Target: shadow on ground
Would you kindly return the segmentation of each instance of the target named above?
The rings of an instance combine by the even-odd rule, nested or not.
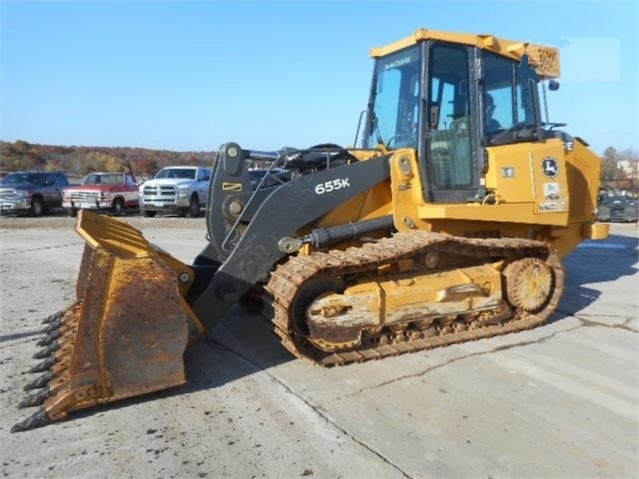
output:
[[[279,339],[261,316],[244,311],[240,306],[236,306],[229,313],[225,319],[208,338],[187,348],[184,357],[184,362],[188,381],[185,385],[145,395],[117,401],[112,403],[92,407],[86,410],[70,413],[68,420],[86,417],[113,409],[125,408],[130,405],[205,390],[213,391],[217,388],[241,378],[295,359],[281,344]],[[35,412],[35,408],[23,409],[25,418]],[[40,338],[41,334],[29,332],[28,336],[38,334],[34,341]]]
[[[623,277],[635,275],[637,271],[636,265],[639,258],[639,238],[617,235],[611,235],[606,241],[585,241],[564,259],[566,274],[566,282],[564,295],[559,307],[564,316],[577,314],[599,298],[601,292],[593,287],[599,283],[614,282]],[[555,315],[554,321],[561,319],[561,315]]]

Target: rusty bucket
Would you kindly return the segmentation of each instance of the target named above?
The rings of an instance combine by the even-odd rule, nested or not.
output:
[[[178,386],[186,382],[183,355],[188,343],[201,337],[204,329],[184,299],[193,278],[193,271],[186,265],[150,244],[137,229],[124,222],[87,211],[80,211],[75,230],[86,240],[76,288],[77,301],[65,310],[48,318],[49,325],[45,330],[46,335],[38,344],[44,347],[34,356],[42,361],[29,371],[42,374],[25,386],[26,390],[37,389],[21,403],[21,407],[41,406],[36,413],[13,427],[12,431],[22,431],[64,418],[70,412],[113,401]]]

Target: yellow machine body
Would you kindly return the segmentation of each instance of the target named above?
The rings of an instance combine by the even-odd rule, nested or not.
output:
[[[483,195],[468,201],[449,202],[428,200],[427,186],[432,183],[415,148],[390,148],[384,145],[348,151],[357,164],[381,164],[380,159],[387,161],[388,172],[382,181],[359,190],[334,208],[291,232],[300,240],[269,265],[269,278],[252,278],[270,303],[275,331],[293,354],[326,366],[383,357],[531,328],[543,323],[556,308],[562,293],[564,276],[560,260],[585,239],[606,239],[609,226],[595,222],[601,161],[582,140],[540,136],[534,141],[515,141],[510,144],[482,144],[485,160],[480,184]],[[39,355],[45,362],[32,370],[46,373],[27,387],[43,389],[23,402],[23,406],[43,405],[39,412],[16,426],[15,430],[27,429],[63,418],[70,412],[99,404],[177,386],[187,381],[182,356],[188,344],[204,336],[207,316],[217,314],[209,304],[235,297],[224,288],[224,281],[242,274],[242,261],[225,244],[243,233],[256,235],[252,247],[259,250],[261,234],[267,239],[271,224],[267,223],[255,233],[255,219],[222,241],[209,229],[210,249],[222,251],[220,261],[207,261],[208,275],[202,275],[202,264],[188,266],[150,244],[140,232],[125,222],[81,210],[76,229],[86,242],[77,285],[77,302],[50,320],[54,323],[44,344],[53,343]],[[560,76],[559,53],[555,48],[501,39],[491,35],[473,35],[421,30],[403,40],[370,52],[377,60],[423,42],[435,41],[475,48],[517,62],[526,56],[542,80]],[[220,191],[233,197],[208,206],[208,228],[220,209],[230,208],[229,218],[251,209],[242,200],[243,184],[232,177],[240,171],[233,162],[241,152],[233,144],[217,166],[231,176],[219,180]],[[393,232],[383,228],[323,248],[313,244],[306,235],[317,229],[364,224],[392,217]],[[318,185],[343,190],[351,186],[348,178],[340,177]],[[283,217],[299,206],[295,204],[276,204]],[[454,164],[440,165],[433,160],[435,174],[438,167],[455,168]],[[445,136],[434,134],[430,140],[435,143]],[[212,293],[206,288],[215,281],[217,289]],[[235,260],[235,269],[228,265],[227,257]],[[222,185],[240,185],[232,191]],[[207,294],[210,302],[199,301]],[[441,150],[448,154],[443,140]]]

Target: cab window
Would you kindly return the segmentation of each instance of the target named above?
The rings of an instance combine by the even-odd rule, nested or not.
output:
[[[435,45],[430,50],[429,119],[428,147],[434,186],[438,189],[457,189],[471,186],[473,178],[470,131],[469,64],[468,54],[465,48],[452,45]]]
[[[208,171],[206,170],[199,170],[198,177],[198,181],[208,181],[210,180],[210,176]]]
[[[483,117],[485,133],[489,140],[502,132],[514,129],[520,129],[527,126],[535,126],[538,122],[538,116],[536,112],[536,83],[530,79],[520,83],[517,74],[518,62],[486,53],[484,64],[484,76]]]
[[[418,128],[420,117],[421,71],[421,58],[419,46],[414,46],[382,58],[378,59],[375,70],[374,89],[370,103],[373,111],[368,136],[364,142],[364,147],[373,148],[380,143],[391,149],[404,148],[417,148]]]
[[[513,107],[514,88],[514,62],[488,53],[485,58],[485,78],[484,113],[484,121],[487,134],[491,135],[496,133],[500,130],[504,130],[510,128],[515,125],[515,119]]]

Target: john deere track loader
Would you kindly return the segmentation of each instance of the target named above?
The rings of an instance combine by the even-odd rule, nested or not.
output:
[[[557,307],[564,287],[563,257],[585,239],[607,238],[607,224],[594,224],[600,161],[582,139],[569,136],[541,115],[546,83],[554,90],[559,72],[559,52],[554,48],[479,35],[420,30],[402,41],[370,51],[375,62],[369,105],[360,118],[361,134],[353,149],[327,144],[304,150],[288,150],[277,153],[250,151],[230,142],[221,146],[211,185],[207,212],[208,244],[189,266],[151,245],[129,224],[83,210],[75,228],[87,240],[77,285],[77,301],[66,310],[50,317],[40,363],[31,371],[44,373],[26,387],[38,390],[20,405],[41,407],[13,430],[23,430],[64,418],[72,411],[185,383],[183,352],[218,323],[233,304],[260,291],[266,313],[284,346],[294,355],[325,366],[364,361],[525,330],[543,324]],[[268,161],[276,174],[252,188],[247,164],[253,160]]]

